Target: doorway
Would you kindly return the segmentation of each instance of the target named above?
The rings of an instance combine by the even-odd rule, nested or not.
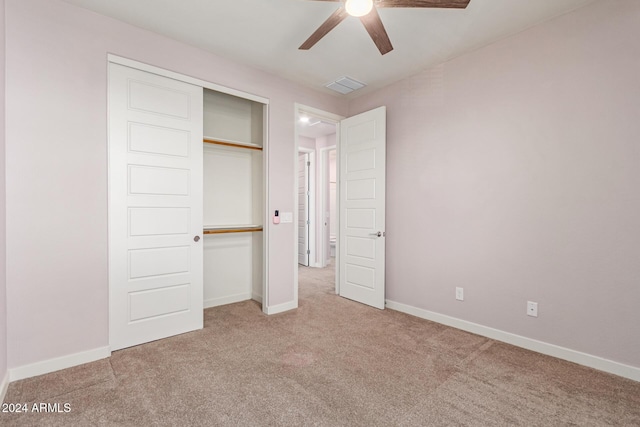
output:
[[[297,177],[296,188],[298,221],[297,219],[296,253],[298,258],[296,269],[296,284],[301,270],[308,269],[309,274],[321,274],[325,277],[331,277],[331,285],[337,292],[335,262],[338,238],[337,199],[337,145],[340,116],[301,105],[296,105],[296,161]],[[305,257],[305,244],[308,245],[308,263]],[[322,272],[317,269],[329,269]]]
[[[316,259],[309,262],[318,267],[331,266],[332,245],[335,263],[332,274],[336,295],[384,310],[385,300],[385,249],[386,127],[386,107],[382,106],[347,118],[341,118],[335,115],[296,104],[295,111],[296,128],[295,135],[296,144],[295,161],[297,166],[300,145],[307,144],[319,154],[320,164],[318,177],[320,198],[317,224],[312,224],[311,232],[316,234],[319,248]],[[308,128],[324,123],[334,124],[336,132],[330,140],[327,136],[321,141],[304,136]],[[335,148],[335,218],[331,217],[331,176],[329,169],[332,157],[331,148]],[[294,296],[297,301],[300,285],[299,272],[304,272],[306,277],[310,267],[300,267],[296,266],[294,273],[295,281]],[[335,225],[335,244],[331,232],[331,218]],[[298,200],[298,180],[296,176],[296,203]],[[298,244],[298,229],[294,240]]]

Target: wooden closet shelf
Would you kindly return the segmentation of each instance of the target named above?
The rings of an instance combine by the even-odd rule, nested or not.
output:
[[[248,145],[240,143],[231,142],[216,140],[208,138],[203,139],[203,143],[213,144],[232,147],[249,149],[262,151],[263,149],[262,147],[258,146]]]
[[[253,232],[264,231],[262,226],[257,227],[247,227],[219,228],[215,228],[205,229],[202,233],[206,235],[209,234],[217,234],[234,233],[249,232]]]

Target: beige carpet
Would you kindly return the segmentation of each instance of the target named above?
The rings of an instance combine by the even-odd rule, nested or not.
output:
[[[640,383],[561,361],[390,310],[380,311],[334,296],[332,270],[300,268],[300,309],[269,317],[262,314],[259,305],[251,301],[206,310],[203,330],[115,352],[111,358],[39,377],[11,383],[5,403],[70,403],[70,413],[0,414],[0,425],[121,426],[378,426],[418,426],[441,425],[480,426],[546,426],[567,425],[590,426],[640,426]]]

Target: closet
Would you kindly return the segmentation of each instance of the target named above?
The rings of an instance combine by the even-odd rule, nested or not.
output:
[[[266,250],[264,231],[266,174],[265,159],[267,99],[245,93],[120,57],[109,55],[109,272],[110,348],[115,350],[203,328],[203,308],[252,299],[262,302],[266,286],[265,264]]]
[[[264,215],[263,150],[265,105],[260,103],[207,89],[204,89],[203,199],[204,247],[204,308],[251,299],[262,301],[263,263],[263,219]]]

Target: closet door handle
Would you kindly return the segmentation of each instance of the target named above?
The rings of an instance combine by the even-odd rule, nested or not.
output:
[[[197,242],[200,240],[200,236],[195,235],[197,236],[194,237],[194,241]]]
[[[380,237],[382,236],[382,232],[379,231],[375,233],[371,233],[368,235],[373,236]]]

